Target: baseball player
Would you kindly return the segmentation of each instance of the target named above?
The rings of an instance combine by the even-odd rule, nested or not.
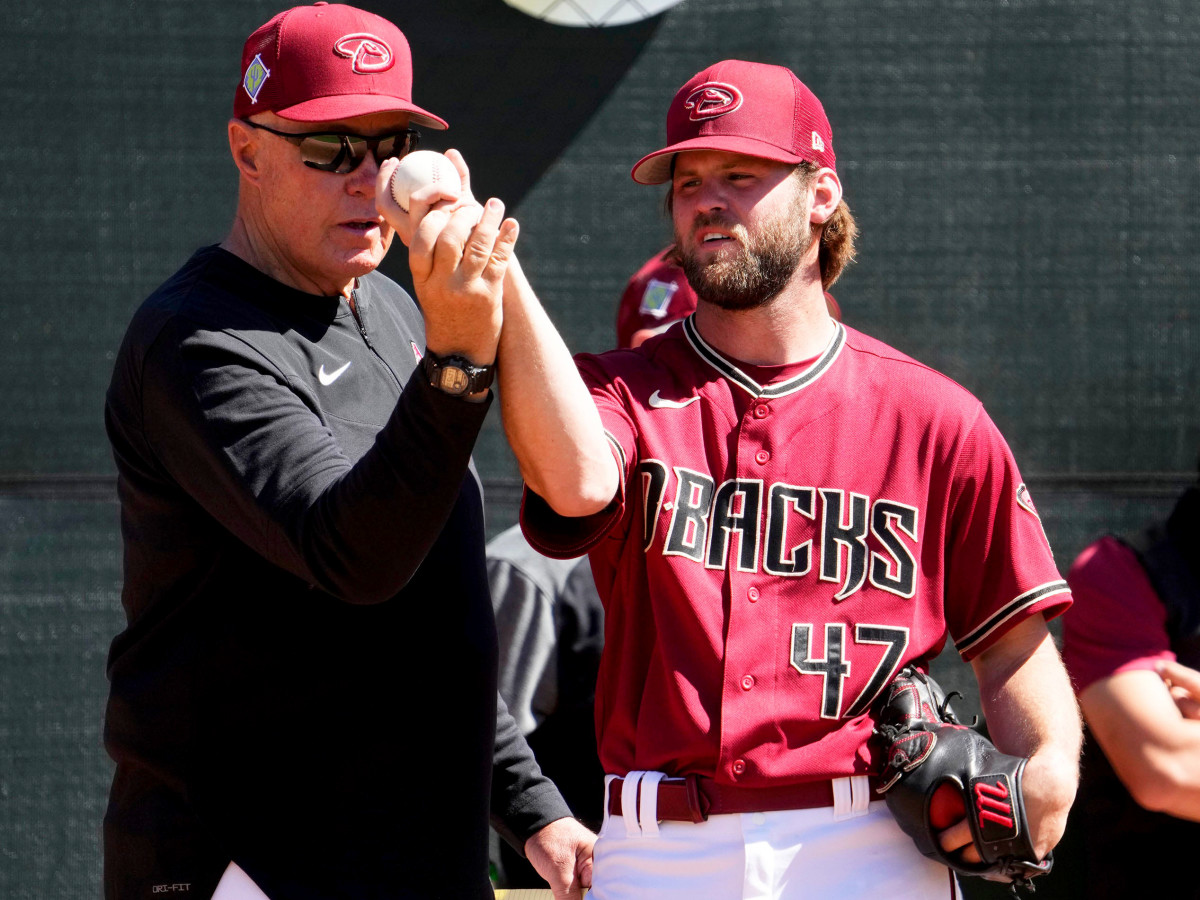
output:
[[[545,373],[539,406],[505,408],[505,425],[527,484],[521,519],[532,544],[550,556],[589,553],[607,619],[596,704],[599,755],[606,771],[606,817],[595,847],[594,895],[600,900],[635,898],[952,897],[957,887],[951,871],[919,854],[874,791],[881,763],[872,741],[872,702],[904,665],[927,666],[949,639],[975,672],[992,737],[1003,752],[1026,757],[1025,798],[1032,845],[1043,858],[1060,838],[1077,782],[1080,729],[1070,686],[1045,623],[1071,604],[1033,504],[1006,443],[977,400],[955,382],[830,317],[823,295],[853,252],[854,222],[842,197],[830,125],[817,98],[787,68],[730,60],[699,72],[677,92],[667,114],[667,145],[638,161],[631,174],[639,184],[667,184],[679,258],[699,301],[694,315],[638,348],[577,357],[599,424],[559,352],[536,355],[548,323],[515,265],[508,268],[499,368],[538,367]],[[979,859],[965,820],[939,834],[943,849]]]

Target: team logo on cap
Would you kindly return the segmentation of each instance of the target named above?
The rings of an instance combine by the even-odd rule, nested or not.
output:
[[[256,55],[254,59],[247,68],[243,81],[243,86],[249,96],[252,103],[257,103],[258,96],[265,82],[269,78],[271,73],[262,61],[260,55]]]
[[[393,66],[394,58],[390,45],[376,36],[366,33],[356,33],[343,36],[334,44],[334,52],[341,56],[352,60],[352,70],[358,74],[371,74],[385,71]]]
[[[743,96],[737,88],[729,84],[714,82],[709,82],[700,86],[688,96],[683,105],[690,111],[689,118],[693,121],[702,121],[722,116],[735,111],[742,105]]]

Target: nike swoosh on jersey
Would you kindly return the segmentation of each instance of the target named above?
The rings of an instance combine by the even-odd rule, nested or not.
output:
[[[344,364],[331,372],[327,373],[323,364],[321,366],[318,373],[318,378],[321,384],[325,386],[329,386],[341,376],[350,366],[352,362],[348,361]]]
[[[666,399],[661,397],[660,392],[656,389],[649,398],[648,404],[651,408],[658,409],[681,409],[700,399],[698,395],[694,395],[687,399],[682,401],[675,401]]]

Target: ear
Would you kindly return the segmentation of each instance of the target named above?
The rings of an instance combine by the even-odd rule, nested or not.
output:
[[[231,118],[227,126],[229,144],[232,158],[242,176],[255,183],[261,178],[262,166],[260,158],[262,145],[259,141],[257,132],[239,119]]]
[[[841,201],[843,193],[840,180],[834,170],[826,167],[819,170],[814,176],[811,183],[811,188],[813,192],[813,203],[810,215],[810,222],[814,225],[823,225],[831,218]]]

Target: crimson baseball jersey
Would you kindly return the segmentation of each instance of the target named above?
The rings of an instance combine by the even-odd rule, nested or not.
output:
[[[949,634],[963,658],[971,659],[1026,616],[1062,614],[1071,601],[1009,448],[977,399],[949,379],[841,323],[824,352],[804,364],[753,368],[724,357],[700,337],[693,318],[638,348],[576,358],[623,470],[622,490],[608,511],[583,519],[560,518],[536,495],[527,491],[521,516],[531,543],[550,556],[589,553],[606,616],[606,642],[597,685],[596,716],[601,761],[610,774],[641,770],[704,774],[721,782],[761,786],[878,771],[867,744],[873,728],[868,706],[902,665],[935,657]]]

